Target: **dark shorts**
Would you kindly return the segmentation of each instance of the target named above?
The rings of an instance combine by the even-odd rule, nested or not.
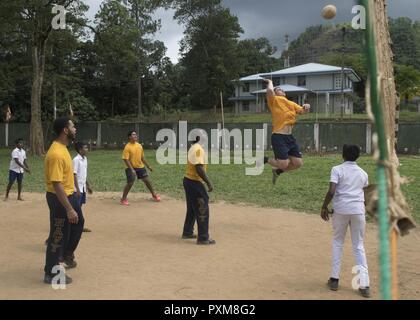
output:
[[[299,145],[297,144],[296,139],[292,136],[294,135],[273,134],[271,138],[272,141],[272,145],[276,160],[286,160],[290,157],[302,158],[302,154],[300,151]]]
[[[146,168],[136,168],[134,169],[136,173],[137,179],[145,179],[149,176],[148,175]],[[128,168],[125,170],[127,179],[127,183],[131,183],[135,181],[136,177],[134,175],[133,177],[132,171]]]
[[[86,204],[86,192],[82,192],[79,199],[78,198],[79,202],[79,205],[82,206],[84,204]]]
[[[24,180],[23,179],[24,174],[22,173],[17,173],[14,171],[13,170],[9,170],[9,183],[14,183],[17,179],[18,183],[20,183]]]

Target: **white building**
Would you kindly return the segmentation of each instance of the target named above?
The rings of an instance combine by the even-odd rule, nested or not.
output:
[[[262,78],[272,79],[275,86],[280,85],[286,93],[288,99],[292,100],[299,104],[310,103],[312,112],[323,113],[341,113],[342,107],[342,93],[344,93],[344,114],[353,114],[353,103],[349,96],[354,92],[354,83],[362,81],[353,69],[339,67],[314,63],[310,63],[293,67],[269,73],[256,74],[245,77],[235,81],[235,96],[229,99],[235,102],[235,113],[239,114],[246,113],[259,113],[268,112],[265,96],[266,92]],[[342,79],[344,75],[344,83],[342,87]]]

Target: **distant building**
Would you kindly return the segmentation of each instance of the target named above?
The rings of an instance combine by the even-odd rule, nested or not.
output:
[[[275,86],[281,86],[289,99],[294,101],[299,104],[307,103],[311,104],[311,111],[321,113],[341,113],[342,99],[342,68],[334,66],[312,63],[301,65],[269,73],[264,73],[247,76],[235,81],[235,96],[228,100],[235,102],[235,113],[239,114],[250,113],[259,113],[268,112],[265,96],[266,92],[262,78],[272,79]],[[353,103],[349,96],[354,92],[354,83],[362,81],[361,79],[353,69],[348,68],[344,68],[344,84],[343,88],[344,96],[344,114],[353,114]]]

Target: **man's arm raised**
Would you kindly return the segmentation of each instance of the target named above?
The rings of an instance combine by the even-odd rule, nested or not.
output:
[[[268,79],[263,79],[263,80],[267,85],[266,93],[267,99],[267,101],[269,101],[275,96],[273,83],[272,80]]]

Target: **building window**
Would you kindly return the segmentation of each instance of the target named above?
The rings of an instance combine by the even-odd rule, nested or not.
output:
[[[335,89],[341,89],[342,84],[342,80],[341,75],[337,74],[335,77]]]
[[[273,79],[273,84],[274,86],[278,86],[282,84],[281,82],[281,78],[277,78]]]
[[[298,84],[296,85],[301,86],[306,86],[306,76],[298,76]]]
[[[244,83],[243,86],[243,92],[249,92],[250,90],[250,84],[248,83]]]
[[[242,104],[242,111],[245,112],[249,112],[250,110],[250,105],[249,101],[243,101]]]

